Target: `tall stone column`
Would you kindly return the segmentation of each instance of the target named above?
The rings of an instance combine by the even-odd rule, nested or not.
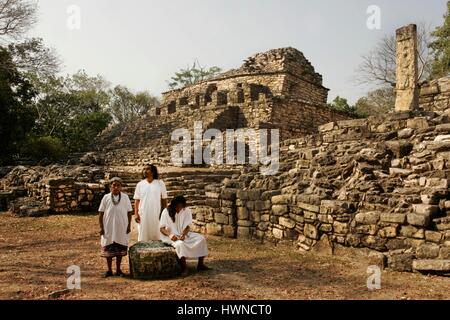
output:
[[[418,77],[418,62],[417,39],[417,29],[416,25],[412,24],[396,30],[396,96],[395,111],[408,111],[417,109],[419,102]]]

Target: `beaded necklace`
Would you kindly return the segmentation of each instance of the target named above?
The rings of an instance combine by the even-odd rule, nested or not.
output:
[[[118,205],[120,203],[121,197],[121,193],[119,193],[118,200],[119,201],[116,201],[114,196],[112,192],[111,195],[112,201],[114,205]]]

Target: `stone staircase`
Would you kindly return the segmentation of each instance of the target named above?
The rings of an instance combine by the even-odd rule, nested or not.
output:
[[[164,181],[168,192],[169,202],[175,195],[183,195],[187,198],[189,206],[201,206],[205,205],[205,186],[215,183],[220,183],[223,179],[228,178],[240,171],[238,170],[228,169],[220,170],[208,168],[162,168],[160,175],[160,179]],[[122,179],[124,184],[123,191],[128,194],[133,204],[134,202],[133,197],[137,183],[142,179],[140,168],[136,167],[122,167],[119,169],[112,169],[108,170],[106,175],[108,179],[116,176]]]

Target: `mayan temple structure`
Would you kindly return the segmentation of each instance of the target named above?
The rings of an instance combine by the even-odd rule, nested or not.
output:
[[[274,128],[281,129],[281,140],[298,137],[316,132],[319,125],[333,121],[349,119],[349,115],[327,108],[328,89],[323,86],[322,77],[299,50],[292,48],[280,48],[257,54],[247,59],[240,68],[227,71],[211,79],[183,88],[163,93],[162,107],[151,110],[150,114],[136,123],[123,127],[115,127],[104,132],[98,139],[95,144],[99,151],[112,150],[117,155],[120,149],[124,151],[118,159],[127,165],[136,165],[148,161],[161,164],[170,164],[167,150],[171,147],[170,134],[176,128],[193,128],[194,121],[202,121],[204,129],[213,128],[221,130],[244,128],[265,129]],[[138,149],[133,153],[129,152],[133,148]],[[107,160],[112,158],[107,155]]]

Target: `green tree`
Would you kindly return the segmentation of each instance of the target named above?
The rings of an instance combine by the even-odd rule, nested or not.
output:
[[[5,164],[11,162],[14,157],[18,155],[21,146],[26,139],[32,128],[35,120],[35,115],[31,106],[32,100],[35,94],[30,82],[22,77],[14,66],[10,52],[6,49],[0,46],[0,138],[2,142],[2,151],[0,154],[0,164]],[[2,66],[8,66],[4,69]]]
[[[19,43],[10,43],[8,47],[14,62],[15,66],[19,72],[28,77],[32,80],[36,77],[42,78],[54,76],[60,71],[61,62],[55,50],[45,46],[41,38],[31,38]]]
[[[110,93],[111,99],[109,108],[111,115],[116,123],[130,122],[148,113],[149,110],[158,106],[159,102],[157,98],[153,96],[148,92],[139,92],[135,94],[125,87],[118,85]]]
[[[36,78],[35,86],[39,92],[35,107],[38,116],[34,128],[34,134],[37,136],[49,136],[60,139],[66,147],[68,152],[82,151],[88,147],[92,142],[96,135],[100,132],[110,123],[112,118],[109,112],[110,97],[108,91],[109,83],[99,76],[93,77],[88,76],[83,70],[71,76],[59,77],[52,76],[44,79]]]
[[[209,79],[213,77],[221,72],[221,68],[214,66],[207,68],[200,65],[198,61],[195,61],[192,66],[188,66],[187,68],[183,69],[182,68],[179,72],[175,72],[175,74],[168,83],[170,89],[174,89],[183,87],[187,86]]]
[[[370,92],[366,96],[361,98],[356,102],[355,107],[355,111],[358,115],[363,117],[374,116],[387,113],[391,111],[395,108],[395,93],[393,88],[389,87],[385,87],[383,88],[377,89]]]
[[[434,59],[432,66],[432,78],[437,78],[445,76],[450,74],[450,0],[447,3],[447,11],[444,17],[444,22],[442,26],[436,28],[432,33],[434,39],[430,45]]]
[[[329,103],[328,105],[329,107],[336,110],[352,114],[353,113],[355,112],[355,107],[349,105],[347,99],[337,96],[330,105]]]
[[[17,39],[27,32],[36,22],[37,3],[36,1],[18,0],[0,0],[0,36],[4,38],[8,37],[13,39]]]
[[[355,80],[357,84],[368,84],[383,87],[387,85],[394,87],[396,86],[396,38],[395,34],[390,34],[385,36],[376,44],[372,50],[362,56],[362,61],[356,70]],[[432,58],[430,54],[429,44],[431,43],[430,29],[428,25],[420,23],[417,28],[418,61],[419,73],[419,81],[423,81],[429,78],[431,70]]]
[[[111,122],[112,118],[106,111],[97,111],[78,115],[69,121],[67,126],[63,134],[63,140],[70,152],[76,152],[85,151],[87,147],[91,145],[96,136]]]

